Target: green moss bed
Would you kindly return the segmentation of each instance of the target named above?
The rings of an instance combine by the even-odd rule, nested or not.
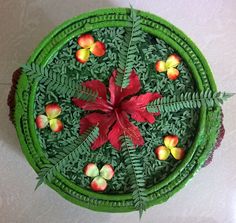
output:
[[[177,161],[171,156],[165,161],[160,161],[155,157],[154,149],[158,146],[163,144],[163,136],[173,134],[179,136],[179,142],[178,146],[184,148],[187,153],[193,141],[197,126],[199,115],[198,110],[191,109],[183,111],[162,114],[156,117],[156,122],[153,124],[132,121],[140,130],[145,141],[145,145],[136,149],[136,152],[142,161],[144,167],[146,187],[151,187],[164,179],[172,172],[181,161]],[[71,77],[79,83],[89,80],[99,79],[108,86],[108,80],[113,70],[117,67],[118,61],[118,53],[121,46],[125,30],[122,28],[102,28],[91,33],[95,39],[104,42],[107,48],[105,56],[99,58],[92,55],[87,63],[83,64],[76,61],[75,56],[76,50],[80,48],[77,43],[77,37],[68,42],[63,48],[54,55],[47,65],[56,75]],[[183,93],[187,91],[190,92],[195,90],[195,86],[193,78],[186,65],[183,60],[178,67],[180,74],[178,79],[174,81],[168,80],[166,73],[157,73],[155,70],[155,64],[157,60],[166,60],[170,54],[176,53],[173,49],[162,40],[156,38],[146,33],[142,33],[142,40],[137,46],[136,63],[134,67],[140,79],[142,86],[140,93],[153,92],[158,92],[163,96]],[[53,133],[49,127],[41,130],[37,129],[37,133],[42,147],[45,153],[49,158],[53,158],[56,154],[66,148],[67,145],[78,137],[79,123],[81,118],[88,113],[75,106],[71,101],[71,98],[64,98],[50,90],[50,86],[39,83],[36,96],[35,107],[35,117],[39,114],[43,114],[45,105],[52,102],[56,102],[61,106],[62,110],[60,117],[64,125],[64,130],[58,133]],[[115,175],[108,183],[108,187],[104,193],[125,193],[130,192],[130,185],[126,170],[121,153],[113,148],[109,142],[100,148],[94,151],[91,150],[89,155],[82,155],[63,169],[62,174],[71,181],[81,186],[90,190],[90,178],[84,175],[83,170],[87,163],[95,163],[100,167],[108,163],[114,167],[115,171]]]

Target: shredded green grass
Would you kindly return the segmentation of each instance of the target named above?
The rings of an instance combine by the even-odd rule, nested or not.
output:
[[[154,149],[158,146],[163,144],[163,136],[170,134],[174,134],[179,136],[179,145],[187,151],[190,147],[192,143],[196,129],[199,115],[198,110],[187,110],[174,113],[163,114],[157,117],[155,124],[132,122],[140,129],[145,141],[145,145],[136,149],[136,153],[139,153],[143,161],[146,187],[151,187],[165,178],[173,171],[180,162],[170,157],[165,161],[159,161],[154,154]],[[100,58],[92,55],[87,63],[81,64],[75,60],[75,56],[76,50],[80,48],[77,43],[77,37],[70,41],[51,59],[47,66],[57,75],[69,76],[74,79],[79,83],[89,80],[99,79],[108,85],[108,80],[112,72],[118,65],[118,55],[124,34],[124,28],[104,28],[91,32],[95,39],[105,42],[107,48],[106,55]],[[136,63],[134,66],[142,84],[142,89],[139,93],[152,92],[159,92],[164,96],[177,94],[194,91],[195,87],[192,76],[183,60],[178,67],[181,76],[175,81],[170,81],[167,77],[165,73],[157,73],[155,70],[155,62],[158,60],[166,60],[169,55],[176,52],[163,41],[155,38],[149,34],[143,33],[140,43],[136,46]],[[64,98],[54,92],[48,87],[40,84],[37,91],[35,106],[35,117],[39,114],[43,114],[45,104],[52,102],[57,102],[62,108],[62,114],[59,116],[64,124],[64,130],[59,133],[53,133],[50,128],[46,128],[37,132],[42,147],[48,157],[52,158],[70,143],[74,139],[78,138],[79,120],[87,113],[73,105],[70,98]],[[108,189],[103,193],[123,193],[130,192],[130,184],[122,155],[111,146],[109,142],[96,151],[92,151],[89,157],[81,155],[80,162],[76,161],[70,163],[63,169],[62,174],[70,180],[85,188],[90,188],[90,179],[83,174],[83,168],[90,162],[96,163],[100,169],[104,164],[109,163],[115,168],[115,175],[109,183]]]

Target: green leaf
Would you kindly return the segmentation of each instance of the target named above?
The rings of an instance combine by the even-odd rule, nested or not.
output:
[[[122,143],[121,145],[122,149],[122,152],[124,156],[124,161],[127,169],[128,175],[130,178],[131,183],[133,192],[132,193],[133,200],[134,204],[134,207],[139,211],[140,219],[145,209],[146,211],[146,194],[145,189],[144,170],[141,161],[140,157],[136,156],[136,151],[132,142],[130,138],[126,136],[122,136],[120,139]]]
[[[135,62],[136,54],[136,46],[141,40],[142,29],[141,28],[141,18],[137,15],[137,11],[135,10],[131,7],[131,14],[128,20],[128,27],[126,28],[126,32],[124,38],[118,57],[119,57],[118,72],[116,79],[116,83],[117,85],[122,87],[123,88],[127,87],[129,84],[130,79],[129,78],[133,68]]]
[[[98,93],[97,92],[90,89],[85,86],[80,85],[78,86],[75,80],[69,77],[60,76],[53,73],[45,67],[40,66],[34,63],[31,64],[26,64],[22,66],[23,71],[32,82],[32,80],[36,81],[40,81],[40,83],[46,85],[48,90],[49,89],[56,92],[64,97],[75,97],[83,100],[90,101],[94,101],[98,95]]]
[[[64,97],[70,97],[76,93],[77,87],[76,81],[68,77],[64,77],[59,75],[55,75],[52,71],[47,69],[46,67],[40,66],[37,64],[33,63],[31,64],[26,64],[22,66],[23,71],[31,81],[35,81],[40,82],[40,83],[45,85],[49,89],[56,92]]]
[[[97,126],[95,126],[86,131],[86,132],[77,139],[67,146],[63,153],[62,151],[50,160],[52,162],[49,164],[45,164],[38,174],[38,178],[37,179],[39,180],[36,186],[36,189],[44,182],[47,180],[50,182],[52,181],[54,177],[56,172],[61,172],[64,167],[74,160],[79,158],[81,154],[84,154],[85,150],[90,151],[90,147],[93,142],[97,139],[99,132],[99,130]]]
[[[208,108],[216,106],[223,104],[223,101],[227,100],[230,97],[234,95],[235,94],[230,93],[220,92],[215,92],[208,90],[205,91],[192,93],[191,92],[187,92],[183,94],[175,96],[176,97],[170,96],[169,96],[157,99],[148,104],[147,109],[148,111],[152,113],[163,112],[176,112],[185,109],[190,109],[199,108],[203,106],[207,106]]]
[[[40,185],[44,182],[43,177],[37,177],[38,181],[36,185],[35,190],[36,191]]]
[[[95,101],[98,95],[98,92],[96,91],[94,91],[84,86],[80,85],[77,90],[74,96],[75,97],[83,100],[90,101]]]

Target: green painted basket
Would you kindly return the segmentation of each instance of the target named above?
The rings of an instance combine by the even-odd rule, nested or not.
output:
[[[209,109],[202,107],[200,110],[200,116],[196,135],[194,141],[185,158],[167,178],[147,189],[147,207],[162,203],[172,196],[183,187],[204,164],[212,152],[217,140],[219,134],[221,123],[221,107],[216,107]],[[105,27],[126,27],[128,15],[130,14],[130,9],[120,8],[111,8],[107,9],[102,9],[80,15],[65,22],[52,31],[40,44],[34,51],[30,57],[28,63],[34,62],[43,66],[45,66],[57,51],[61,49],[67,42],[83,33]],[[216,86],[210,69],[203,55],[192,41],[184,33],[174,26],[161,18],[146,12],[138,11],[142,19],[141,23],[143,31],[163,40],[173,48],[183,59],[188,66],[194,78],[198,91],[209,89],[216,92]],[[14,98],[14,106],[11,107],[14,122],[23,152],[31,166],[32,166],[37,174],[47,160],[41,148],[37,137],[35,123],[33,114],[34,109],[37,86],[36,82],[32,84],[28,81],[26,76],[23,72],[17,82]],[[58,173],[52,183],[48,183],[48,185],[66,199],[80,206],[88,208],[96,211],[113,212],[125,212],[134,211],[133,203],[131,194],[104,194],[92,192],[77,185],[67,179]]]

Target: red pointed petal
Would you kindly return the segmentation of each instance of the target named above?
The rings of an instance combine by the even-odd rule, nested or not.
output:
[[[109,164],[105,164],[100,171],[100,177],[101,175],[104,179],[109,180],[114,176],[114,171],[113,167]]]
[[[107,93],[106,86],[99,80],[94,80],[90,81],[87,81],[82,83],[83,86],[85,86],[90,89],[97,92],[99,97],[101,97],[105,100],[107,100]]]
[[[113,109],[112,108],[105,100],[101,98],[97,98],[94,102],[88,102],[80,99],[74,98],[72,98],[72,102],[78,107],[82,108],[83,110],[92,111],[101,110],[99,111],[109,112]]]
[[[105,44],[99,41],[96,42],[91,46],[90,51],[96,56],[100,57],[104,55],[106,51],[106,49]]]
[[[155,149],[155,153],[158,159],[161,160],[165,160],[169,157],[170,153],[170,150],[164,146],[160,146]]]
[[[51,119],[49,122],[51,130],[54,132],[58,132],[62,131],[64,127],[62,122],[60,120],[56,119]]]
[[[147,104],[156,99],[161,97],[161,95],[157,93],[147,93],[138,96],[134,96],[130,99],[126,101],[124,101],[121,105],[122,110],[126,112],[131,115],[132,118],[139,122],[146,122],[153,123],[155,122],[155,118],[154,115],[159,115],[159,113],[153,114],[154,113],[149,113],[146,108]]]
[[[164,143],[166,147],[170,149],[170,148],[175,147],[178,143],[178,136],[174,135],[167,135],[169,136],[165,136],[164,139]]]
[[[91,186],[92,190],[97,191],[103,191],[107,188],[107,184],[106,180],[102,177],[100,176],[96,176],[98,177],[95,177],[91,183]]]
[[[88,60],[90,55],[90,51],[87,49],[79,49],[78,51],[77,49],[76,56],[76,60],[81,63],[86,63]]]
[[[176,80],[177,79],[179,75],[179,71],[175,68],[169,68],[167,71],[167,75],[170,80]]]
[[[99,170],[96,164],[92,163],[90,163],[86,165],[84,169],[84,174],[89,177],[95,177],[99,175]]]
[[[184,149],[175,147],[173,148],[171,148],[171,153],[176,160],[180,160],[184,158],[185,153]]]
[[[109,131],[109,129],[115,121],[115,117],[114,114],[104,114],[96,113],[92,113],[90,114],[89,114],[80,120],[80,134],[83,134],[86,130],[92,126],[98,125],[99,131],[99,135],[98,137],[93,144],[91,148],[94,150],[100,147],[109,140],[107,135]]]
[[[95,101],[85,101],[77,98],[73,98],[72,100],[76,106],[77,106],[83,109],[84,110],[100,110],[106,112],[108,112],[112,110],[112,108],[108,103],[106,97],[107,93],[105,85],[100,81],[98,80],[94,80],[90,81],[87,81],[81,84],[84,86],[85,86],[90,89],[97,92],[98,94],[98,96]]]
[[[143,137],[142,136],[137,126],[136,126],[130,122],[126,113],[122,112],[123,113],[117,113],[116,112],[117,120],[115,124],[110,132],[108,136],[108,138],[113,147],[119,150],[121,146],[120,137],[125,134],[126,135],[131,139],[134,145],[143,145],[144,143]]]
[[[121,87],[116,85],[115,80],[115,79],[117,75],[117,70],[113,71],[112,75],[110,78],[109,83],[110,99],[112,104],[114,105],[118,105],[120,101],[124,99],[125,97],[133,95],[137,93],[138,93],[141,88],[141,85],[138,76],[134,70],[131,72],[129,85],[125,88],[121,89]]]
[[[78,44],[83,48],[87,48],[91,47],[94,42],[94,39],[92,35],[90,34],[85,34],[81,35],[78,39]]]
[[[124,132],[119,123],[117,121],[114,126],[112,128],[108,135],[108,138],[111,144],[115,149],[120,150],[121,145],[120,138],[124,133]]]
[[[166,63],[163,61],[157,61],[155,65],[155,68],[157,72],[162,72],[166,71]]]
[[[46,105],[45,108],[46,113],[48,117],[48,118],[52,119],[55,118],[60,115],[61,111],[61,107],[56,103],[53,103]]]
[[[35,123],[36,121],[36,124],[39,129],[45,128],[48,124],[48,117],[44,115],[38,115],[36,118]]]

